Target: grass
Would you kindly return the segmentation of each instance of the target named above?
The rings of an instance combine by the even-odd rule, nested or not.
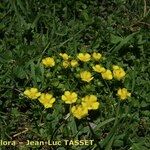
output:
[[[90,146],[63,146],[59,147],[55,146],[50,148],[59,150],[68,149],[80,149],[129,150],[146,150],[150,149],[150,126],[149,121],[150,113],[149,109],[150,95],[149,89],[150,85],[150,81],[149,77],[150,73],[150,37],[149,31],[150,25],[148,21],[150,12],[150,3],[145,0],[130,0],[90,1],[79,1],[69,0],[59,1],[47,0],[43,1],[37,0],[28,0],[24,1],[20,0],[1,1],[0,8],[1,11],[0,16],[1,19],[0,30],[1,39],[0,52],[0,131],[1,139],[6,140],[26,141],[27,139],[34,140],[44,140],[49,139],[53,140],[72,139],[94,139],[94,145]],[[116,105],[112,101],[113,98],[111,90],[112,88],[108,82],[104,83],[107,88],[103,88],[103,85],[97,89],[101,94],[103,105],[99,110],[90,114],[89,118],[81,120],[77,120],[72,117],[67,116],[64,108],[60,105],[53,109],[49,109],[45,110],[42,106],[23,97],[22,94],[26,87],[33,86],[37,86],[43,90],[48,88],[47,82],[51,83],[51,80],[45,78],[45,74],[43,68],[39,66],[42,58],[48,55],[53,55],[57,56],[61,52],[66,52],[72,55],[77,53],[86,47],[89,52],[96,50],[102,53],[107,58],[105,63],[107,66],[118,63],[127,70],[127,77],[125,80],[125,87],[131,91],[132,95],[130,99],[125,102]],[[0,149],[29,149],[29,147],[17,145],[16,147],[4,146],[0,146]],[[53,85],[59,87],[57,92],[63,88],[56,76]],[[36,149],[50,149],[43,145],[42,147],[36,147]],[[87,87],[84,87],[85,91],[88,91]],[[73,85],[66,85],[71,87]]]

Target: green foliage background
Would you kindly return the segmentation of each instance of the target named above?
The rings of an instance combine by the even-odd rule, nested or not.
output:
[[[92,146],[67,146],[59,147],[58,150],[69,149],[82,149],[129,150],[146,150],[150,149],[150,127],[149,121],[150,113],[149,109],[150,101],[150,37],[149,28],[150,30],[149,17],[150,3],[145,0],[111,0],[107,1],[101,0],[88,1],[82,0],[65,0],[61,1],[45,0],[5,0],[0,3],[0,17],[1,21],[0,28],[0,34],[1,38],[0,43],[0,124],[0,131],[1,139],[10,140],[26,141],[28,139],[34,140],[59,139],[81,139],[84,137],[87,139],[95,139],[95,144]],[[125,86],[131,91],[132,95],[131,99],[123,104],[122,103],[112,109],[112,93],[101,87],[106,93],[101,95],[106,101],[106,105],[96,112],[99,116],[95,118],[94,113],[89,117],[92,119],[78,121],[71,117],[68,119],[64,119],[64,110],[61,106],[57,106],[57,109],[44,110],[43,107],[22,97],[21,93],[24,91],[25,87],[32,86],[38,86],[43,89],[47,88],[45,84],[45,77],[43,72],[43,68],[39,66],[41,59],[45,56],[58,53],[63,51],[72,54],[79,52],[85,45],[90,50],[97,50],[105,55],[107,60],[107,65],[119,63],[123,65],[128,74]],[[63,88],[56,77],[56,81],[50,81],[59,88]],[[18,146],[10,149],[28,149],[28,147]],[[43,146],[36,149],[49,149]],[[28,131],[24,133],[20,133],[26,129],[27,127]],[[6,147],[0,147],[0,149],[9,149]],[[52,147],[52,149],[57,149],[57,147]]]

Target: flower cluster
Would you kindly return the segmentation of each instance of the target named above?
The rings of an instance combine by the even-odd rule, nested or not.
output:
[[[29,88],[31,89],[27,89],[24,91],[24,95],[30,99],[35,99],[33,100],[38,99],[39,101],[39,102],[43,104],[45,108],[51,108],[52,107],[54,102],[55,102],[55,99],[52,94],[47,93],[43,93],[39,92],[37,88]]]
[[[91,109],[95,110],[98,109],[99,105],[99,101],[98,103],[97,98],[95,95],[88,95],[84,97],[81,100],[80,105],[78,101],[77,105],[72,106],[71,109],[71,111],[73,115],[74,116],[79,119],[80,119],[88,115],[88,110],[93,110]],[[78,97],[77,93],[69,91],[66,91],[65,91],[63,96],[62,94],[62,100],[67,104],[73,104],[74,102],[74,105],[77,101],[78,99]]]
[[[77,67],[78,65],[78,61],[75,59],[70,60],[70,56],[68,54],[64,53],[60,53],[59,55],[61,56],[63,60],[62,65],[64,68],[68,68],[71,64],[71,67]]]
[[[124,70],[122,70],[124,69],[116,65],[114,65],[112,66],[113,70],[113,71],[110,70],[105,68],[102,66],[98,64],[92,67],[95,72],[100,73],[101,73],[102,78],[106,80],[112,80],[113,78],[113,77],[118,80],[120,80],[124,78],[126,74]]]
[[[69,78],[73,78],[77,84],[79,83],[82,88],[82,85],[90,85],[95,84],[94,79],[103,80],[107,80],[107,82],[111,82],[117,80],[117,82],[120,81],[123,83],[126,73],[122,67],[117,65],[114,65],[106,67],[102,60],[104,60],[102,54],[97,52],[94,52],[91,54],[87,52],[81,53],[83,52],[76,54],[76,58],[71,56],[66,53],[60,53],[57,59],[55,58],[57,57],[47,57],[43,59],[42,58],[41,64],[47,68],[45,69],[50,71],[51,70],[47,69],[55,66],[59,66],[59,68],[63,68],[62,71],[54,71],[58,74],[54,74],[58,77],[60,72],[63,73],[64,69],[71,68],[71,71],[66,78],[67,79],[68,77],[68,82],[70,81]],[[75,87],[76,92],[73,91],[66,87],[59,93],[63,92],[63,94],[56,97],[53,97],[53,95],[49,93],[41,92],[36,88],[32,87],[33,88],[29,88],[24,91],[24,95],[30,99],[33,100],[37,99],[45,108],[52,108],[55,102],[56,104],[58,98],[59,100],[61,96],[61,99],[64,104],[70,105],[70,111],[73,116],[79,119],[80,119],[88,115],[90,110],[96,110],[99,108],[100,104],[99,100],[97,98],[98,93],[95,90],[96,94],[91,93],[85,94],[84,98],[80,93],[80,89],[79,89]],[[126,100],[127,98],[131,96],[131,93],[125,88],[121,88],[119,87],[116,93],[117,97],[122,101]]]

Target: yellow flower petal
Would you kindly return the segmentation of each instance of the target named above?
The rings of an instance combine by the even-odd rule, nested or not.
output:
[[[71,109],[71,111],[74,117],[78,118],[79,119],[80,119],[88,115],[88,109],[84,107],[81,105],[76,105],[78,106],[73,106]]]
[[[126,88],[121,88],[123,89],[119,88],[117,92],[118,97],[122,100],[124,100],[131,96],[131,93],[128,92]]]
[[[55,63],[54,58],[50,57],[49,57],[42,59],[42,64],[46,66],[47,67],[51,67],[55,66]]]
[[[110,80],[113,78],[112,73],[110,70],[106,70],[106,71],[101,73],[103,79]]]
[[[125,72],[121,67],[117,66],[113,66],[113,75],[115,79],[120,80],[124,77],[126,73]]]
[[[36,99],[41,95],[40,91],[39,93],[37,88],[31,88],[29,89],[28,89],[24,91],[24,95],[31,99]]]
[[[61,96],[63,97],[61,97],[63,101],[67,104],[71,104],[76,102],[77,98],[77,94],[74,92],[66,91],[65,90],[64,95]]]
[[[83,98],[82,99],[82,106],[87,108],[88,110],[95,109],[93,110],[98,109],[99,105],[99,102],[97,102],[97,97],[94,95],[88,95]]]
[[[74,67],[78,66],[78,61],[74,60],[71,60],[71,63],[70,63],[72,67]]]
[[[67,61],[68,60],[70,56],[67,55],[69,54],[63,53],[58,54],[65,60]]]
[[[68,68],[70,64],[70,62],[68,61],[63,61],[62,65],[63,65],[64,68]]]
[[[106,69],[100,65],[96,65],[92,67],[95,72],[101,73],[106,71]]]
[[[86,82],[90,82],[93,78],[90,72],[88,71],[84,71],[80,73],[81,80],[85,81]]]
[[[77,56],[80,61],[86,62],[90,60],[91,59],[91,55],[88,53],[79,53],[78,56]]]
[[[99,53],[94,52],[92,55],[93,58],[97,61],[101,59],[102,55]]]
[[[43,104],[45,108],[51,108],[52,107],[54,102],[55,102],[55,99],[51,94],[47,93],[42,93],[40,97],[39,96],[39,101]]]

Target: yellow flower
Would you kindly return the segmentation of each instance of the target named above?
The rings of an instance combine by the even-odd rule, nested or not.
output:
[[[83,98],[82,99],[82,106],[87,108],[89,110],[94,109],[94,110],[98,109],[99,105],[99,102],[97,102],[97,97],[94,95],[88,95]]]
[[[112,73],[110,70],[106,70],[106,71],[101,73],[103,79],[110,80],[113,78]]]
[[[47,67],[53,67],[55,64],[54,58],[50,57],[48,57],[43,59],[42,60],[42,64],[46,66]]]
[[[102,55],[99,53],[94,52],[92,55],[95,60],[97,61],[101,59]]]
[[[76,60],[71,60],[71,66],[74,67],[78,66],[78,61]]]
[[[68,54],[64,53],[60,53],[59,55],[65,60],[68,60],[69,58]]]
[[[39,99],[39,101],[43,104],[45,108],[51,108],[52,107],[54,102],[55,102],[55,99],[52,94],[44,93],[42,93]]]
[[[80,119],[88,115],[88,109],[87,108],[82,106],[83,105],[76,105],[78,106],[73,106],[71,109],[71,111],[74,117],[78,118],[79,119]]]
[[[77,98],[77,94],[75,92],[65,91],[64,95],[62,95],[62,100],[67,104],[71,104],[76,102]]]
[[[42,93],[37,91],[39,90],[36,88],[29,88],[31,89],[27,89],[24,91],[24,95],[31,99],[37,99],[41,94]]]
[[[113,66],[113,75],[115,79],[120,80],[124,77],[126,73],[124,72],[126,71],[122,70],[124,69],[118,66]]]
[[[120,67],[116,65],[113,65],[113,70],[121,69],[120,68]]]
[[[100,73],[105,72],[106,69],[100,65],[96,65],[92,67],[94,71]]]
[[[64,68],[65,68],[69,67],[70,63],[69,61],[63,61],[63,63],[62,64]]]
[[[90,60],[91,59],[91,55],[88,53],[79,53],[78,56],[77,56],[80,61],[86,62]]]
[[[121,100],[124,100],[131,96],[131,93],[128,92],[126,88],[121,88],[123,89],[119,88],[117,92],[117,94]]]
[[[90,72],[88,71],[84,71],[80,73],[80,76],[83,81],[90,82],[93,78]]]

